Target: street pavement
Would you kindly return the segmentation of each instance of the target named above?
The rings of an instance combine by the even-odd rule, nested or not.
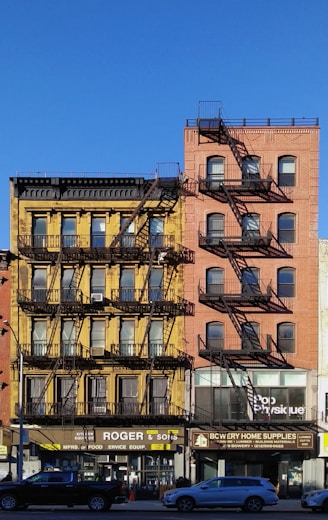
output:
[[[127,511],[164,512],[169,510],[161,504],[161,500],[136,500],[134,501],[128,501],[124,503],[120,504],[113,504],[111,510],[123,511]],[[264,507],[264,511],[275,510],[273,511],[288,512],[303,512],[308,511],[301,507],[300,499],[281,499],[277,505],[273,506]]]

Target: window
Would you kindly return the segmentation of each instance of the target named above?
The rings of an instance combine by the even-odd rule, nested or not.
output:
[[[218,244],[224,235],[224,215],[219,213],[215,213],[207,216],[207,231],[206,235],[207,243],[212,244]]]
[[[162,247],[164,244],[164,218],[162,217],[150,217],[149,222],[149,242],[150,248],[158,247]]]
[[[33,217],[32,226],[33,243],[33,247],[40,248],[46,247],[47,243],[47,222],[46,217]]]
[[[45,377],[27,377],[27,408],[28,412],[33,414],[40,415],[45,415],[45,396],[44,392],[45,386]]]
[[[92,268],[91,277],[91,294],[101,294],[104,298],[105,294],[105,268]]]
[[[296,158],[292,156],[283,156],[278,159],[278,186],[284,186],[288,187],[295,186],[295,178],[296,162]]]
[[[164,356],[163,333],[163,320],[151,320],[148,336],[148,353],[150,358],[158,356]]]
[[[105,320],[93,320],[91,326],[91,347],[94,348],[104,348],[105,346]]]
[[[76,245],[76,218],[74,217],[63,217],[62,220],[62,228],[61,232],[62,236],[62,243],[63,247],[75,247]]]
[[[305,388],[261,387],[256,387],[256,391],[254,409],[254,419],[259,421],[263,419],[273,421],[289,420],[290,421],[305,420]]]
[[[214,420],[245,420],[247,417],[247,393],[241,388],[237,393],[235,388],[214,388]]]
[[[61,354],[64,356],[73,356],[76,354],[75,331],[75,322],[72,320],[65,320],[62,322],[61,339]]]
[[[71,302],[76,301],[76,293],[75,272],[74,268],[64,268],[62,272],[61,287],[61,302]]]
[[[135,351],[135,324],[134,320],[121,320],[120,325],[119,349],[120,355],[123,356],[132,356],[137,354]]]
[[[47,352],[47,322],[44,320],[33,320],[32,325],[32,356],[46,356]]]
[[[224,157],[216,156],[217,157],[212,157],[208,159],[207,166],[207,187],[211,189],[211,188],[215,188],[220,187],[224,179],[224,161],[225,161]]]
[[[134,221],[133,221],[128,224],[129,220],[130,222],[131,217],[127,217],[121,216],[120,225],[120,230],[124,229],[124,230],[120,239],[120,243],[122,247],[134,247],[135,245],[135,236],[134,234],[135,230]]]
[[[243,215],[242,220],[242,236],[248,239],[257,239],[260,235],[260,216],[254,213],[250,213],[248,214]]]
[[[277,346],[280,351],[284,353],[291,353],[295,352],[295,324],[293,323],[286,322],[278,324],[277,329]]]
[[[168,402],[167,398],[168,382],[167,377],[152,377],[150,383],[150,392],[151,414],[154,415],[162,415],[168,413]]]
[[[224,270],[219,268],[211,268],[207,270],[206,275],[206,293],[214,295],[215,294],[220,295],[218,294],[223,294],[224,290]]]
[[[75,414],[76,408],[76,402],[77,388],[76,381],[74,377],[58,377],[57,380],[57,413],[63,415],[68,415]]]
[[[242,270],[242,293],[252,295],[259,294],[261,293],[259,283],[259,274],[260,272],[258,268],[247,268]]]
[[[278,243],[295,243],[295,214],[291,213],[283,213],[278,216]]]
[[[120,283],[120,300],[123,301],[134,301],[135,297],[134,284],[134,269],[132,268],[122,268],[121,270]]]
[[[242,324],[242,349],[249,350],[259,349],[261,348],[259,336],[259,323],[255,322],[247,322]]]
[[[91,246],[94,247],[105,247],[105,217],[92,217],[91,226]]]
[[[32,287],[32,300],[39,302],[46,302],[47,296],[47,272],[46,268],[35,268],[33,272]]]
[[[243,185],[247,185],[251,183],[252,181],[257,180],[260,178],[260,157],[254,156],[247,156],[243,158],[242,165],[242,171]]]
[[[278,270],[278,297],[295,297],[295,269],[291,268],[282,268]]]
[[[137,377],[121,377],[119,380],[119,412],[123,415],[138,415],[139,410],[137,398]]]
[[[223,350],[224,346],[224,324],[220,322],[211,322],[206,324],[206,348],[212,350]]]
[[[88,378],[88,401],[90,409],[90,413],[96,415],[101,415],[106,414],[107,410],[106,396],[107,382],[106,377],[100,376],[97,376]]]
[[[149,285],[149,293],[148,297],[150,302],[157,301],[162,301],[163,299],[163,290],[162,286],[163,280],[163,268],[152,268],[150,272]]]

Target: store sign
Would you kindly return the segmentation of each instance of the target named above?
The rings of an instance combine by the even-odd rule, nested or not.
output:
[[[177,445],[184,444],[184,428],[166,428],[153,429],[141,428],[113,429],[97,428],[71,429],[48,429],[46,433],[48,439],[53,438],[53,444],[37,441],[44,432],[33,432],[34,442],[40,445],[41,448],[49,450],[53,449],[67,451],[140,451],[175,450]]]
[[[289,418],[292,418],[296,416],[304,416],[306,411],[305,406],[289,406],[282,402],[278,402],[276,398],[272,396],[265,396],[258,394],[254,397],[254,402],[253,409],[254,413],[258,414],[262,414],[265,416],[285,415]]]
[[[268,450],[309,450],[314,448],[314,435],[312,432],[274,431],[235,431],[231,432],[223,431],[192,431],[192,449],[206,449],[243,450],[247,449]]]

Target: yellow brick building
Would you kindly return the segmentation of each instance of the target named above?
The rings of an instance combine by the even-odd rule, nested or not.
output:
[[[174,464],[181,474],[185,458],[179,447],[184,445],[185,427],[189,420],[188,388],[193,358],[185,353],[184,336],[184,316],[193,314],[193,304],[184,299],[183,286],[184,264],[194,262],[193,252],[184,248],[184,204],[185,190],[178,167],[174,164],[174,176],[156,176],[152,179],[138,177],[54,176],[19,176],[11,179],[11,250],[15,256],[11,274],[12,381],[18,383],[17,340],[23,357],[23,403],[24,429],[29,430],[29,437],[24,440],[24,454],[27,461],[31,451],[45,465],[79,469],[88,477],[100,472],[106,477],[122,478],[128,484],[157,491],[159,486],[174,482]],[[12,387],[11,418],[17,422],[17,404],[19,400],[19,384]]]

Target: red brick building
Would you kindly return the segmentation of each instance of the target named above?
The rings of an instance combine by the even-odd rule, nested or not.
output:
[[[195,182],[196,196],[186,198],[185,246],[195,251],[195,264],[185,266],[185,298],[195,302],[195,317],[186,317],[185,343],[188,353],[195,357],[195,376],[192,402],[195,426],[210,431],[206,439],[200,438],[192,431],[191,447],[198,470],[197,479],[220,473],[262,474],[279,482],[282,495],[299,495],[310,462],[317,464],[315,448],[316,427],[318,326],[318,178],[319,128],[317,119],[223,121],[217,105],[202,103],[197,119],[187,121],[185,132],[185,175],[189,182]],[[257,444],[247,443],[234,450],[228,442],[226,433],[231,432],[256,433]],[[294,442],[266,443],[264,439],[281,430],[289,432]],[[210,444],[211,432],[221,432],[224,443]],[[300,431],[306,440],[302,450],[296,440]]]

